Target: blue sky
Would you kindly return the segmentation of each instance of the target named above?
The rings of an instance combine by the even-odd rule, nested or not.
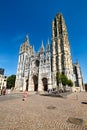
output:
[[[51,43],[52,27],[52,21],[57,13],[61,12],[63,14],[66,24],[68,32],[72,57],[72,59],[73,63],[77,61],[78,60],[82,70],[83,79],[86,84],[87,80],[87,32],[87,0],[0,0],[0,68],[4,68],[5,70],[5,75],[10,76],[8,75],[15,74],[16,74],[18,59],[19,48],[21,44],[24,40],[25,39],[25,35],[28,34],[29,36],[30,42],[32,46],[34,45],[36,51],[38,51],[41,45],[42,39],[44,42],[45,47],[49,37]]]

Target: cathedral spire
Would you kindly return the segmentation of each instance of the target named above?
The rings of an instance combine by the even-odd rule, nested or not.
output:
[[[35,52],[35,48],[33,44],[33,52]]]
[[[44,52],[44,44],[42,39],[42,43],[41,47],[40,52]]]
[[[46,51],[49,52],[50,50],[50,46],[49,37],[48,39],[47,46],[46,47]]]
[[[44,48],[44,44],[42,39],[42,46],[40,47]]]
[[[78,64],[78,59],[76,59],[76,63]]]
[[[29,41],[28,33],[25,38],[25,43],[26,41],[29,45],[30,42]]]
[[[48,39],[48,44],[47,42],[48,46],[50,44],[49,37]]]

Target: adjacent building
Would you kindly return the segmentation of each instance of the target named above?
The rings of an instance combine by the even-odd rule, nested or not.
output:
[[[1,90],[4,86],[6,89],[7,78],[4,74],[4,69],[2,68],[0,68],[0,88]]]
[[[2,68],[0,68],[0,74],[3,75],[4,75],[4,69]]]
[[[83,81],[82,74],[80,66],[78,62],[77,62],[73,64],[73,68],[76,79],[75,81],[75,85],[76,87],[80,87],[80,91],[83,91]]]

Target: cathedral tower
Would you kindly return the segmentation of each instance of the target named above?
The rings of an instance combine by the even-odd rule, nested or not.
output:
[[[25,64],[27,57],[33,54],[33,50],[31,46],[30,45],[28,35],[26,35],[26,37],[23,43],[20,47],[19,53],[18,64],[17,69],[16,80],[15,84],[16,88],[16,90],[22,90],[26,88],[23,88],[24,81],[25,77],[24,79],[25,76],[26,68]]]
[[[59,15],[58,13],[52,23],[52,69],[54,77],[56,76],[56,72],[59,71],[57,72],[63,73],[70,79],[73,81],[73,71],[72,60],[70,50],[70,45],[69,43],[67,30],[65,22],[63,17],[62,14],[59,13]],[[54,81],[55,83],[55,80]]]

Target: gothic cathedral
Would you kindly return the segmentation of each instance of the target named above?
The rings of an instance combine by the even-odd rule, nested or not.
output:
[[[44,45],[43,41],[40,49],[38,53],[36,53],[30,44],[29,40],[28,35],[26,36],[25,40],[21,46],[20,47],[19,57],[18,62],[17,72],[16,76],[15,89],[21,91],[26,91],[24,90],[31,91],[46,91],[50,89],[55,89],[57,88],[56,77],[56,72],[64,73],[67,77],[73,81],[73,82],[75,86],[75,83],[78,78],[76,80],[76,74],[74,70],[73,69],[72,57],[71,57],[69,40],[68,39],[68,35],[66,25],[63,17],[62,14],[58,13],[52,23],[52,47],[48,40],[45,50]],[[80,80],[80,83],[78,87],[82,87],[82,77],[81,72],[79,76]]]

